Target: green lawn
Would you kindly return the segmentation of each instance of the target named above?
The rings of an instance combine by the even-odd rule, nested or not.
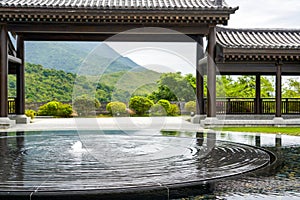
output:
[[[215,128],[214,130],[226,131],[243,132],[250,132],[265,133],[269,133],[284,134],[289,135],[300,136],[300,127],[225,127],[221,128]]]

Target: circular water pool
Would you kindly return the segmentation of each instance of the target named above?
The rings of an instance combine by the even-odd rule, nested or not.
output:
[[[45,131],[43,132],[25,132],[16,136],[12,134],[0,137],[0,194],[8,199],[27,196],[33,199],[57,199],[69,197],[73,199],[113,198],[130,197],[136,195],[164,198],[180,196],[186,194],[176,192],[175,189],[179,189],[191,187],[204,186],[213,181],[249,172],[267,166],[270,162],[270,155],[262,149],[246,145],[216,140],[212,135],[189,138],[185,137],[169,137],[158,135],[137,134],[133,131],[124,133],[120,131],[86,131],[79,134],[75,131]]]

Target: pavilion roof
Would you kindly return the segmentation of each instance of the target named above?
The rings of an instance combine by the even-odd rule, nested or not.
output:
[[[137,9],[158,10],[162,9],[169,10],[225,10],[230,10],[234,9],[227,5],[225,1],[213,0],[50,0],[52,1],[46,0],[1,0],[0,3],[1,7],[5,7],[18,8],[22,7],[35,8],[53,8],[51,9],[60,8],[69,8],[78,9],[82,8],[91,9],[102,9],[106,10],[113,9],[111,10],[122,9],[126,9],[133,10]]]
[[[207,23],[226,24],[229,19],[229,15],[234,13],[239,7],[229,7],[224,0],[0,0],[0,21],[5,22],[9,21],[16,22],[90,22],[106,22],[110,23],[114,22],[145,23]]]
[[[218,51],[217,60],[220,61],[231,61],[244,60],[258,61],[289,60],[299,60],[300,54],[300,30],[286,29],[233,29],[217,27],[217,53]]]

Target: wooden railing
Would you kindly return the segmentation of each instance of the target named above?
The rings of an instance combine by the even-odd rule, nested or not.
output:
[[[217,98],[216,106],[217,112],[218,114],[275,114],[275,111],[276,103],[274,98],[261,98],[260,103],[259,109],[258,113],[256,113],[256,103],[255,98]],[[300,114],[300,98],[283,98],[282,101],[282,114]],[[205,102],[205,112],[207,109],[207,105]]]
[[[16,112],[16,98],[14,97],[9,97],[8,100],[8,114],[15,114]]]
[[[261,98],[260,104],[260,108],[259,113],[256,113],[256,103],[255,98],[217,98],[216,107],[218,115],[219,114],[275,114],[275,111],[276,103],[274,98]],[[282,114],[300,114],[300,98],[283,98],[282,101]],[[9,114],[15,114],[16,112],[16,98],[14,97],[9,97],[8,104],[8,110]],[[205,113],[207,109],[207,102],[205,99]]]

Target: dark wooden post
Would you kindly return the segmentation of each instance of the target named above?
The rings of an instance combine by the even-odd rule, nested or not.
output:
[[[255,96],[256,94],[255,103],[255,114],[261,114],[261,78],[260,74],[257,74],[256,77],[256,83],[255,88],[256,86],[256,91]]]
[[[7,26],[5,25],[0,25],[0,118],[3,117],[7,118],[8,116],[8,37]]]
[[[275,140],[275,146],[278,147],[282,147],[282,139],[281,135],[278,135],[277,133]]]
[[[204,58],[203,45],[203,39],[200,35],[197,39],[196,58],[196,100],[196,115],[202,115],[205,113],[204,108],[204,80],[203,75],[204,75],[202,66],[200,66],[199,61],[200,59]]]
[[[261,147],[261,136],[257,134],[255,137],[255,146],[260,147]]]
[[[25,77],[24,58],[24,41],[22,37],[23,36],[18,35],[17,40],[17,57],[21,59],[22,61],[22,63],[21,64],[17,66],[16,73],[17,96],[16,101],[16,114],[19,115],[24,115],[25,113]]]
[[[208,107],[207,112],[207,117],[216,117],[216,68],[214,60],[215,54],[216,34],[216,28],[214,27],[210,27],[209,29],[208,42],[208,54],[207,77],[207,103]]]
[[[282,113],[282,93],[281,88],[282,72],[282,62],[278,62],[277,64],[276,62],[276,92],[275,90],[276,98],[276,108],[275,117],[281,117]]]

